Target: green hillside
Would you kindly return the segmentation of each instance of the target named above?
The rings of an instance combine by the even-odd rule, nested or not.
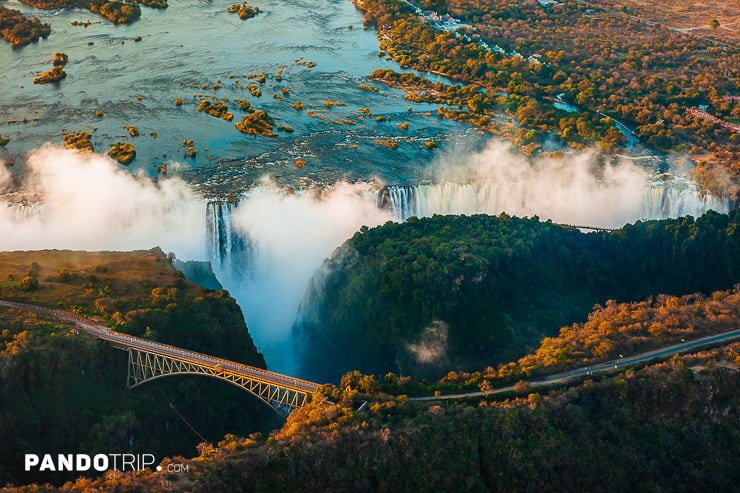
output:
[[[294,329],[305,376],[322,381],[337,381],[341,374],[354,369],[382,375],[389,371],[401,374],[437,378],[451,370],[480,368],[514,360],[532,351],[543,337],[555,335],[561,326],[584,320],[594,304],[609,301],[639,301],[658,294],[680,295],[729,288],[740,279],[740,212],[724,215],[711,212],[696,220],[690,217],[660,221],[639,222],[616,231],[586,234],[547,222],[505,216],[438,216],[362,230],[335,252],[313,284]]]

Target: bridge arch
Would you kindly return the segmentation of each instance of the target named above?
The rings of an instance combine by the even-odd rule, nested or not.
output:
[[[307,404],[312,399],[312,393],[309,389],[283,384],[279,384],[273,381],[226,368],[219,364],[211,364],[185,359],[177,358],[162,354],[133,347],[126,347],[129,356],[128,365],[127,388],[131,389],[153,380],[174,375],[197,375],[215,378],[228,382],[252,394],[268,405],[284,419],[291,414],[294,410]]]

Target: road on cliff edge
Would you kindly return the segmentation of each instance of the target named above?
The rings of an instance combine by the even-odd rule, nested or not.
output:
[[[526,381],[530,388],[539,387],[563,382],[584,376],[588,376],[598,373],[605,373],[618,371],[627,367],[647,362],[653,360],[664,359],[675,354],[687,352],[702,347],[726,343],[740,338],[740,328],[732,331],[705,337],[691,341],[680,343],[654,350],[593,365],[549,375],[538,379]],[[429,401],[447,399],[461,399],[471,397],[480,397],[486,395],[492,395],[514,391],[514,385],[494,389],[486,393],[481,391],[434,396],[410,397],[409,400],[422,401]]]

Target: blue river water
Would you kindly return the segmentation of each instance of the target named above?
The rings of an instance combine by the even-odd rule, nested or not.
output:
[[[155,176],[163,162],[171,170],[185,167],[188,180],[210,193],[229,193],[247,188],[264,173],[296,184],[377,177],[392,183],[406,182],[420,172],[435,155],[422,144],[432,139],[443,147],[445,142],[478,135],[471,127],[436,118],[434,106],[409,103],[400,91],[366,79],[376,68],[399,68],[379,54],[375,31],[362,29],[361,14],[348,0],[283,0],[249,3],[260,8],[258,17],[244,21],[226,11],[231,1],[173,0],[165,11],[143,7],[141,18],[132,24],[116,26],[88,10],[74,9],[42,11],[13,0],[3,3],[52,25],[49,38],[16,50],[3,41],[0,48],[0,134],[11,140],[0,152],[0,159],[22,163],[26,152],[49,142],[61,144],[64,132],[90,131],[95,151],[103,154],[117,141],[134,143],[138,157],[129,167]],[[255,109],[264,109],[278,124],[293,127],[294,133],[277,132],[277,138],[242,135],[233,125],[244,113],[234,100],[246,98]],[[55,51],[68,54],[67,77],[58,84],[35,85],[32,78],[50,68]],[[196,110],[201,99],[225,101],[235,118],[231,123]],[[194,159],[185,155],[184,139],[192,140],[197,154]],[[395,151],[376,143],[390,139],[398,142]],[[249,93],[248,84],[255,84],[263,93],[258,98]],[[137,126],[140,135],[132,138],[124,127]],[[298,100],[306,107],[303,112],[292,107]],[[265,73],[266,82],[259,83],[254,76]],[[306,161],[306,168],[296,168],[297,159]],[[87,27],[71,24],[76,22],[92,21]],[[375,87],[377,91],[362,89],[360,85]],[[410,123],[405,131],[397,124]]]

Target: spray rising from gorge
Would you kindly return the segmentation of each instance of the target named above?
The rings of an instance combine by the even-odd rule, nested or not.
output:
[[[239,302],[252,335],[272,369],[290,373],[295,369],[292,355],[291,328],[311,278],[331,252],[363,225],[371,227],[413,215],[486,213],[536,216],[558,222],[616,228],[630,221],[687,214],[699,215],[709,209],[727,211],[727,204],[697,190],[690,180],[656,178],[633,164],[595,166],[596,156],[588,153],[569,156],[561,160],[537,160],[532,164],[513,153],[508,146],[495,142],[482,151],[441,161],[435,165],[429,184],[384,186],[369,182],[328,184],[324,187],[294,192],[264,181],[231,201],[202,198],[180,178],[153,179],[123,170],[105,157],[46,146],[30,154],[23,182],[14,184],[5,167],[1,167],[0,186],[6,200],[0,206],[0,250],[21,250],[51,248],[97,250],[161,248],[183,260],[210,260],[220,281]]]

